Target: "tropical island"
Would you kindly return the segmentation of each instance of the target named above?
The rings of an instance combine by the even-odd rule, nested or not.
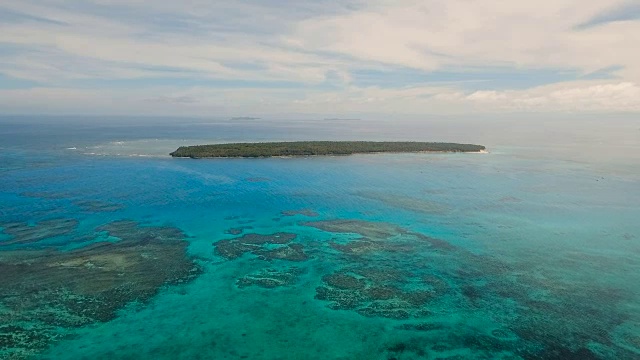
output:
[[[204,158],[249,158],[295,156],[342,155],[378,153],[407,153],[430,152],[481,152],[485,150],[485,146],[480,145],[451,143],[429,142],[383,142],[361,141],[297,141],[295,142],[233,143],[207,145],[183,146],[169,154],[173,157]]]

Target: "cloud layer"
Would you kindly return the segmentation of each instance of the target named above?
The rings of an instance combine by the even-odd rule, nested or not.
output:
[[[302,113],[317,114],[366,113],[459,113],[529,111],[552,112],[640,112],[640,9],[635,1],[615,0],[540,0],[532,3],[491,0],[410,1],[406,0],[269,2],[261,0],[225,2],[194,0],[181,2],[160,0],[150,3],[138,0],[4,0],[0,5],[0,107],[10,113],[84,113],[225,115]]]

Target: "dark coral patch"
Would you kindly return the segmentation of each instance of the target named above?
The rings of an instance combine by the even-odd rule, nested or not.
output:
[[[446,251],[451,252],[457,250],[457,247],[453,245],[446,241],[421,234],[417,233],[411,233],[411,235],[416,236],[420,240],[428,244],[432,249],[442,251]]]
[[[492,336],[500,340],[510,341],[517,340],[517,336],[512,332],[506,329],[495,329],[491,331],[491,336]]]
[[[351,240],[345,244],[338,243],[333,241],[328,242],[330,247],[346,255],[361,257],[378,253],[410,253],[416,251],[415,243],[410,241],[400,241],[361,238]]]
[[[114,212],[120,210],[124,208],[124,206],[117,204],[95,200],[84,200],[80,201],[77,201],[73,203],[84,211],[89,212]]]
[[[316,288],[316,293],[315,298],[319,300],[329,301],[332,302],[329,307],[335,310],[349,310],[357,308],[366,299],[358,292],[336,289],[322,286]]]
[[[303,225],[313,227],[327,232],[349,234],[357,234],[361,236],[346,243],[340,243],[333,241],[329,242],[330,247],[347,255],[358,256],[366,256],[375,253],[414,253],[419,250],[435,252],[445,252],[452,253],[458,250],[457,247],[443,240],[430,237],[423,234],[412,232],[393,224],[382,222],[375,222],[360,220],[326,220],[302,223]]]
[[[384,248],[380,242],[372,241],[365,239],[358,239],[350,241],[346,244],[341,244],[334,242],[329,242],[330,247],[345,254],[357,256],[369,254],[373,252],[378,251]]]
[[[446,328],[443,324],[437,323],[431,323],[423,322],[425,323],[409,324],[403,324],[399,326],[396,327],[396,329],[404,330],[417,331],[422,331],[424,332],[440,330],[446,329]]]
[[[432,275],[426,275],[422,277],[422,282],[427,285],[430,286],[435,296],[441,296],[449,290],[449,286],[444,280],[439,277]]]
[[[391,286],[386,286],[373,286],[366,289],[363,293],[369,298],[375,300],[387,300],[398,296],[402,292],[398,288]]]
[[[374,239],[384,239],[406,232],[402,228],[392,224],[381,222],[374,222],[359,220],[328,220],[324,221],[305,222],[303,225],[317,228],[326,232],[341,233],[353,233],[362,235],[362,236]]]
[[[7,359],[19,359],[26,358],[31,354],[36,352],[46,347],[50,341],[59,337],[41,329],[31,329],[24,326],[8,325],[4,325],[0,327],[0,350],[0,356],[4,353],[8,355]]]
[[[625,339],[628,344],[636,349],[639,354],[640,352],[640,334],[636,333],[635,335],[630,334],[626,334],[626,336],[624,336]]]
[[[60,218],[41,221],[33,225],[23,222],[2,224],[3,232],[12,237],[8,240],[0,242],[0,246],[15,245],[26,245],[36,243],[43,240],[65,235],[70,233],[76,229],[78,224],[78,220],[72,219]]]
[[[429,300],[433,298],[433,294],[429,291],[409,291],[407,292],[403,292],[400,298],[407,302],[415,307],[419,307],[425,305]]]
[[[404,289],[391,284],[402,278],[407,273],[390,271],[386,272],[384,268],[377,269],[373,268],[349,268],[335,273],[326,275],[322,277],[324,285],[316,288],[316,299],[331,302],[328,307],[335,310],[342,310],[346,309],[353,310],[364,316],[371,317],[384,317],[394,319],[406,319],[410,317],[422,317],[429,312],[422,307],[433,298],[433,293],[428,290]]]
[[[236,259],[247,253],[250,253],[262,259],[271,261],[278,259],[292,261],[304,261],[308,259],[308,255],[304,251],[303,245],[291,243],[298,235],[291,233],[278,232],[273,234],[266,235],[253,233],[244,235],[237,238],[226,240],[221,240],[215,243],[215,254],[231,260]]]
[[[320,215],[317,212],[310,209],[303,209],[299,210],[291,210],[283,211],[280,213],[284,216],[291,216],[300,215],[310,217],[316,217]]]
[[[121,245],[143,245],[151,243],[156,244],[160,243],[165,244],[179,244],[186,248],[186,243],[182,241],[188,236],[178,228],[167,226],[159,226],[155,227],[145,226],[140,226],[137,222],[128,220],[121,220],[115,221],[97,228],[100,231],[107,231],[109,235],[122,239]]]
[[[251,286],[257,286],[265,288],[273,288],[286,286],[290,286],[296,283],[299,276],[302,272],[302,270],[295,267],[282,270],[270,269],[264,269],[255,273],[249,274],[237,280],[236,285],[241,288]]]
[[[219,256],[224,257],[228,259],[235,259],[240,257],[246,253],[261,248],[257,245],[245,244],[232,240],[221,240],[215,243],[215,248],[214,253]]]
[[[246,230],[252,229],[254,227],[250,226],[244,226],[240,227],[230,228],[226,230],[225,229],[225,234],[235,235],[239,235],[243,233]]]
[[[522,357],[526,360],[540,359],[557,360],[599,360],[602,358],[586,348],[573,349],[561,346],[551,346],[545,348],[541,351],[522,354]]]
[[[119,241],[95,243],[86,247],[69,251],[48,250],[5,251],[0,254],[0,323],[6,325],[0,328],[0,340],[4,345],[0,351],[0,356],[23,356],[43,348],[58,337],[57,329],[77,327],[96,322],[109,321],[115,317],[118,310],[131,302],[145,302],[153,296],[165,285],[182,283],[195,277],[201,270],[186,254],[187,242],[183,241],[185,236],[179,229],[168,227],[145,227],[131,221],[120,221],[100,227],[97,231],[106,231]],[[28,328],[20,328],[25,322],[30,324]]]
[[[305,261],[309,259],[308,255],[304,251],[303,245],[299,244],[290,244],[285,246],[270,250],[266,250],[262,249],[254,251],[253,253],[267,260],[281,259],[291,261]]]
[[[243,230],[242,228],[230,228],[225,231],[225,234],[235,235],[239,235],[242,234]]]
[[[367,307],[358,309],[357,312],[361,315],[368,317],[383,317],[392,319],[401,320],[409,319],[411,315],[407,310],[400,308],[388,308],[377,306],[374,304]]]
[[[336,273],[332,274],[323,276],[322,280],[329,285],[336,288],[346,290],[359,290],[364,289],[366,284],[363,279],[359,279],[353,276],[347,274],[341,273]]]
[[[358,267],[350,268],[349,271],[359,275],[375,283],[400,283],[405,282],[408,277],[413,276],[410,272],[390,267],[368,267],[364,266],[362,267]]]
[[[261,245],[270,244],[286,244],[294,240],[298,235],[291,233],[278,232],[273,234],[266,235],[253,233],[244,235],[244,236],[234,239],[234,241],[245,244]]]

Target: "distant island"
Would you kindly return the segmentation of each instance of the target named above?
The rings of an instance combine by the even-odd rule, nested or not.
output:
[[[382,142],[360,141],[299,141],[297,142],[275,142],[253,143],[234,143],[207,145],[183,146],[169,154],[173,157],[204,158],[248,158],[294,156],[335,155],[344,155],[374,153],[406,153],[429,152],[480,152],[485,150],[485,146],[469,144],[427,142]]]
[[[262,118],[256,117],[234,117],[230,118],[230,121],[248,121],[255,120],[259,120]]]
[[[359,121],[362,119],[356,118],[326,118],[323,120],[328,121]]]

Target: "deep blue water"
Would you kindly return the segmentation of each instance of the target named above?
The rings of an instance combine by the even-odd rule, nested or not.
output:
[[[0,267],[4,274],[0,305],[0,358],[73,359],[494,359],[640,359],[640,133],[637,121],[618,125],[591,121],[581,126],[565,122],[540,128],[528,123],[506,128],[504,123],[427,124],[294,122],[290,121],[235,123],[179,120],[8,118],[0,119]],[[299,158],[205,160],[173,159],[165,155],[180,145],[228,141],[287,140],[296,139],[349,139],[455,141],[486,144],[490,154],[397,154]],[[197,270],[187,276],[181,270],[183,265]],[[296,238],[279,244],[286,235]],[[125,226],[119,220],[136,222]]]

